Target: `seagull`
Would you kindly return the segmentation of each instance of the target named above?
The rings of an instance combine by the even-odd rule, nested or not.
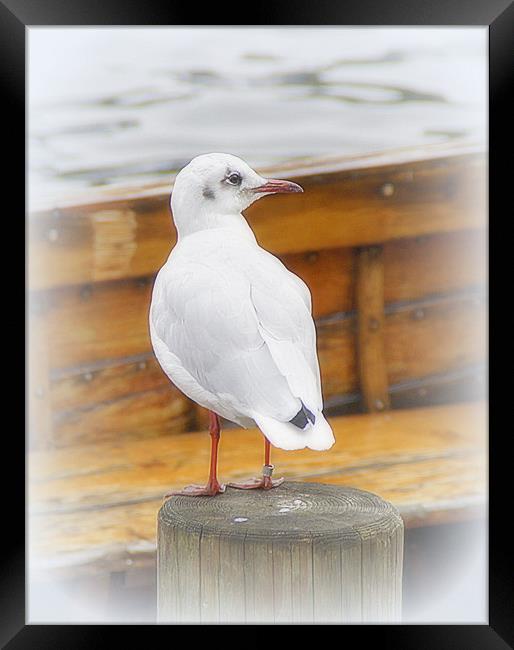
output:
[[[242,489],[270,489],[281,484],[284,479],[273,479],[270,458],[270,445],[286,450],[310,449],[327,451],[335,442],[332,430],[323,413],[320,372],[316,349],[316,332],[311,310],[311,294],[305,283],[283,265],[281,261],[259,245],[242,212],[258,199],[268,195],[303,192],[300,186],[290,181],[263,178],[240,158],[223,152],[198,155],[177,174],[171,197],[171,209],[177,232],[177,242],[158,274],[153,288],[149,316],[151,342],[158,362],[172,383],[191,399],[209,411],[211,450],[209,478],[206,485],[191,485],[165,495],[212,496],[224,492],[227,487],[217,479],[218,448],[221,430],[220,416],[244,428],[257,426],[265,437],[263,477],[226,485]]]

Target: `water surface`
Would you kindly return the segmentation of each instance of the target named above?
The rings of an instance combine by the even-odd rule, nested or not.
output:
[[[200,152],[219,151],[234,153],[256,166],[313,156],[357,154],[460,138],[485,139],[486,69],[487,31],[480,28],[38,28],[29,29],[29,192],[31,200],[66,195],[98,185],[129,185],[162,181]]]

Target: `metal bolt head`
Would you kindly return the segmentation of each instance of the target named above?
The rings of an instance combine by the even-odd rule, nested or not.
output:
[[[374,404],[376,409],[379,411],[380,411],[384,410],[385,406],[384,402],[382,400],[378,399],[376,399]]]
[[[89,372],[86,372],[83,376],[84,380],[88,382],[93,380],[93,373]]]
[[[371,317],[368,321],[368,327],[370,331],[377,331],[380,327],[380,322],[377,318]]]
[[[412,318],[415,320],[421,320],[425,317],[425,313],[423,309],[422,308],[418,308],[414,310],[412,314]]]
[[[380,191],[381,191],[382,196],[387,197],[389,197],[393,195],[395,190],[394,184],[389,182],[387,183],[386,183],[382,186]]]

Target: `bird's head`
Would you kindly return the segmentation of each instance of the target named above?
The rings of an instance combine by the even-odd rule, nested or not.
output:
[[[197,156],[177,174],[171,198],[171,205],[176,225],[180,229],[185,230],[187,220],[205,221],[205,228],[214,219],[222,224],[223,216],[238,215],[258,199],[269,194],[304,192],[302,188],[295,183],[284,180],[266,179],[253,170],[245,161],[233,155],[221,153],[210,153]]]

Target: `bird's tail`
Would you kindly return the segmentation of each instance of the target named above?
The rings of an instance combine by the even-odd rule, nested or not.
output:
[[[303,430],[291,422],[282,422],[267,416],[260,415],[255,413],[253,418],[263,433],[273,446],[286,450],[295,450],[307,448],[320,451],[329,449],[334,444],[335,440],[332,429],[323,415],[321,411],[315,413],[315,420],[314,425],[309,421]]]

